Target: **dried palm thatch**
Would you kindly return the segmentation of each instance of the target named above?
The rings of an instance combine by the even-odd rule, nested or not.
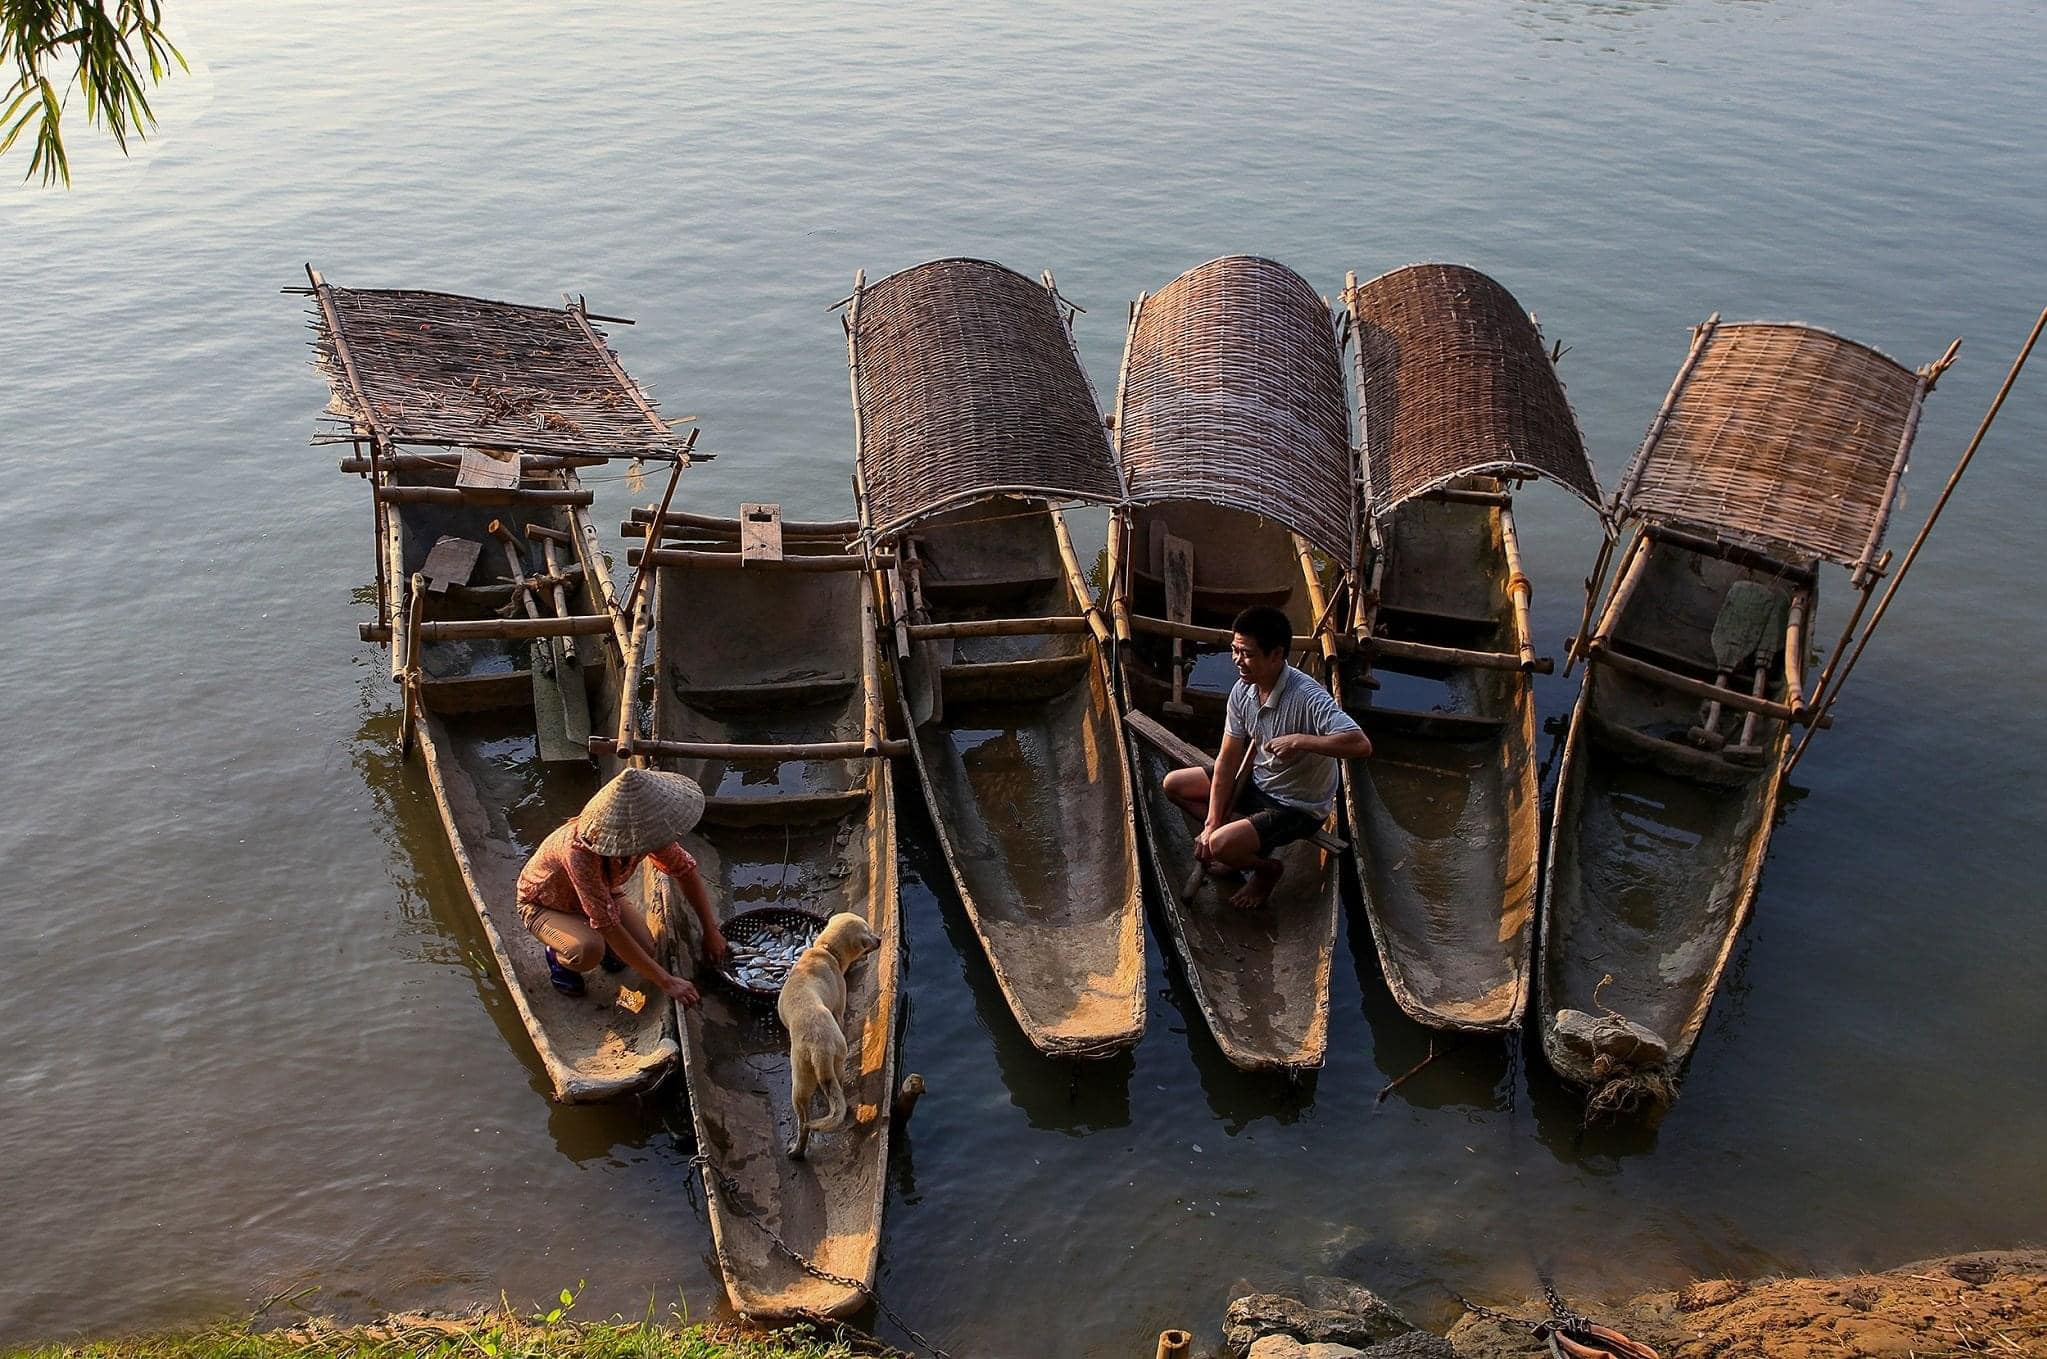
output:
[[[1252,511],[1291,528],[1347,566],[1355,561],[1355,491],[1340,358],[1327,306],[1307,282],[1285,266],[1263,258],[1232,255],[1203,264],[1139,301],[1131,330],[1118,409],[1117,448],[1133,501],[1200,500]]]
[[[1092,389],[1081,368],[1052,289],[1000,265],[972,259],[941,259],[906,269],[856,291],[847,320],[858,433],[858,464],[871,529],[884,536],[927,515],[1002,493],[1114,503],[1123,494]]]
[[[1356,340],[1367,459],[1369,513],[1381,518],[1407,500],[1474,474],[1521,479],[1546,476],[1598,509],[1599,492],[1577,425],[1535,324],[1510,293],[1494,279],[1466,266],[1424,262],[1385,274],[1351,291],[1347,296]]]
[[[334,392],[328,414],[387,448],[407,444],[477,447],[571,454],[674,459],[684,444],[656,414],[653,403],[620,367],[602,332],[578,311],[516,305],[437,292],[336,288],[314,277],[315,364]]]
[[[1706,321],[1616,495],[1616,514],[1679,524],[1858,567],[1875,558],[1902,478],[1933,368],[1915,373],[1871,348],[1810,326],[1770,323],[1722,324]]]

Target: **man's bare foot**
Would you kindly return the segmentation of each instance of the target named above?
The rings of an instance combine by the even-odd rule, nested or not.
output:
[[[1256,909],[1264,906],[1284,872],[1284,865],[1276,860],[1260,860],[1252,868],[1249,879],[1239,891],[1230,898],[1230,904],[1239,909]]]

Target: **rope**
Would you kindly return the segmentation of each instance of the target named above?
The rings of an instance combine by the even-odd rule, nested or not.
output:
[[[934,1344],[913,1328],[870,1287],[856,1279],[823,1269],[791,1246],[766,1222],[739,1203],[737,1182],[714,1166],[707,1154],[700,1152],[690,1157],[690,1164],[702,1170],[707,1185],[717,1194],[722,1205],[740,1219],[748,1222],[764,1235],[773,1247],[805,1273],[824,1282],[856,1291],[917,1345],[936,1359],[951,1359],[948,1352]]]

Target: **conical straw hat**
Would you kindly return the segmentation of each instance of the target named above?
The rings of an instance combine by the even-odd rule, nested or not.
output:
[[[634,767],[626,769],[606,785],[587,803],[579,819],[578,834],[585,844],[600,854],[619,856],[643,854],[673,843],[698,823],[704,807],[704,793],[694,781],[683,775]]]

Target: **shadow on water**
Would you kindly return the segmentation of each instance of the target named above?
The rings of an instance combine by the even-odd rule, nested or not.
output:
[[[1033,1128],[1077,1136],[1130,1125],[1129,1084],[1136,1065],[1130,1049],[1098,1061],[1078,1062],[1047,1057],[1029,1042],[1014,1018],[953,883],[914,775],[898,782],[898,841],[902,883],[906,893],[916,889],[930,898],[972,998],[978,1026],[988,1035],[1004,1086]]]
[[[634,1098],[605,1104],[563,1105],[551,1100],[549,1081],[501,978],[450,847],[420,758],[400,758],[398,747],[400,716],[395,708],[379,706],[384,692],[371,680],[364,683],[360,697],[362,717],[351,746],[350,760],[372,797],[393,852],[385,867],[397,896],[400,916],[418,945],[413,961],[464,970],[494,1027],[525,1070],[533,1095],[547,1103],[549,1130],[560,1153],[580,1164],[642,1147],[665,1128],[689,1125],[679,1080],[672,1077]]]

